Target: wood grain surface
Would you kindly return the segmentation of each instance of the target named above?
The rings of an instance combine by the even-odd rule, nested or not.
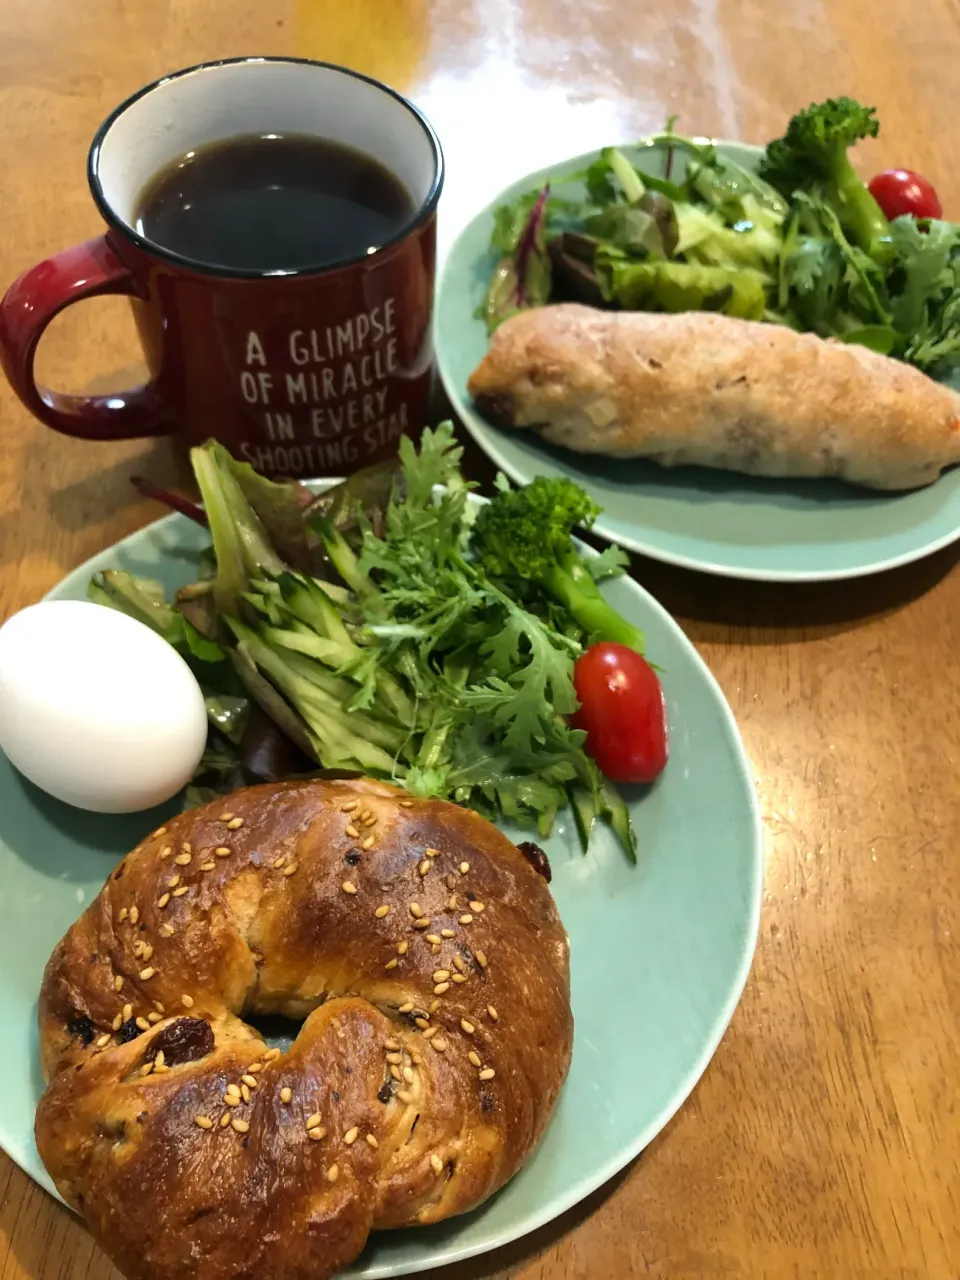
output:
[[[756,771],[766,831],[766,883],[761,935],[754,970],[730,1029],[691,1100],[635,1164],[570,1215],[501,1252],[451,1269],[442,1280],[590,1280],[594,1277],[955,1277],[960,1275],[960,577],[955,549],[926,562],[865,582],[810,588],[730,583],[638,561],[634,572],[680,619],[711,666],[736,712]],[[4,0],[0,8],[0,280],[99,229],[83,176],[87,144],[102,116],[131,90],[166,71],[208,58],[248,53],[289,53],[349,63],[412,93],[430,114],[445,144],[450,176],[441,214],[442,243],[504,183],[552,159],[651,130],[676,111],[688,130],[761,141],[810,99],[848,91],[879,106],[882,138],[863,150],[864,165],[907,162],[935,181],[949,214],[960,215],[960,142],[952,121],[960,34],[958,0],[645,0],[240,0]],[[131,490],[127,478],[140,470],[165,483],[183,476],[183,464],[168,443],[92,444],[64,439],[33,422],[5,387],[0,388],[0,618],[37,598],[81,560],[159,514]],[[0,1155],[0,1280],[119,1280],[80,1225]],[[43,345],[41,369],[47,382],[66,390],[112,389],[137,380],[140,357],[124,303],[88,301],[57,320]]]

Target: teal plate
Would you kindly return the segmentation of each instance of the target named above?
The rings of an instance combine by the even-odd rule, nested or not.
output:
[[[524,178],[507,189],[463,230],[449,252],[437,291],[436,340],[439,369],[448,396],[472,436],[496,464],[518,484],[529,483],[536,475],[569,476],[589,490],[603,509],[595,531],[632,550],[669,563],[731,577],[776,581],[812,581],[846,578],[874,573],[918,559],[960,538],[960,468],[954,468],[928,489],[891,495],[863,490],[835,481],[776,481],[693,467],[665,469],[652,462],[604,459],[551,448],[531,432],[498,430],[476,411],[466,389],[468,377],[487,350],[486,324],[475,316],[497,258],[489,249],[494,207],[550,179],[555,194],[582,199],[583,184],[562,179],[585,168],[599,153],[593,151]],[[741,163],[754,166],[760,149],[727,142],[721,148]],[[651,172],[662,172],[662,152],[645,147],[641,163]],[[632,150],[639,163],[642,149]]]
[[[670,764],[656,785],[629,798],[642,852],[633,868],[605,829],[597,833],[585,858],[568,821],[545,843],[554,871],[553,890],[571,941],[575,1047],[571,1073],[541,1148],[516,1179],[478,1211],[435,1228],[379,1234],[346,1275],[371,1279],[426,1270],[495,1248],[536,1228],[568,1209],[619,1171],[659,1132],[693,1089],[728,1024],[749,970],[758,928],[762,875],[761,827],[750,770],[732,714],[712,676],[677,624],[631,579],[612,581],[606,593],[613,604],[647,632],[649,651],[662,668],[672,736]],[[43,1187],[53,1190],[35,1149],[31,1124],[43,1086],[38,1057],[36,1002],[46,959],[67,928],[99,891],[116,860],[175,809],[173,804],[149,813],[122,817],[89,815],[52,800],[21,778],[0,753],[0,1053],[4,1066],[0,1105],[0,1146]],[[56,598],[83,598],[92,572],[113,566],[160,578],[169,591],[193,579],[196,556],[208,539],[204,531],[174,514],[103,552],[74,572],[50,594]]]

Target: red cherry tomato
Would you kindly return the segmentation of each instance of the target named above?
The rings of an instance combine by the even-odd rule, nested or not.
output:
[[[907,169],[889,169],[875,175],[868,188],[889,221],[904,215],[910,215],[916,218],[942,218],[942,206],[934,188],[923,176]]]
[[[587,732],[586,749],[604,774],[615,782],[651,782],[661,773],[667,761],[668,741],[665,702],[659,679],[648,663],[633,649],[617,643],[598,643],[589,648],[575,663],[574,684],[581,707],[572,720],[573,726]]]

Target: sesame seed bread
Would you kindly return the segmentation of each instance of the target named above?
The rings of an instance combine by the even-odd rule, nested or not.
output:
[[[322,1280],[359,1255],[371,1230],[433,1223],[473,1208],[506,1183],[536,1148],[569,1069],[572,1042],[567,939],[542,872],[496,828],[471,811],[437,800],[414,800],[388,785],[362,779],[261,785],[175,818],[129,853],[55,951],[46,969],[39,1005],[41,1056],[49,1084],[35,1118],[38,1150],[58,1188],[129,1280]],[[288,1052],[271,1049],[243,1017],[273,1014],[304,1021]]]
[[[825,340],[778,325],[752,322],[710,313],[659,314],[603,311],[575,304],[561,304],[521,312],[496,329],[489,351],[468,380],[468,388],[479,410],[500,426],[536,430],[547,442],[574,451],[622,458],[645,457],[667,466],[693,464],[770,477],[834,477],[879,490],[904,490],[932,484],[944,468],[960,461],[960,395],[905,364],[857,345]]]

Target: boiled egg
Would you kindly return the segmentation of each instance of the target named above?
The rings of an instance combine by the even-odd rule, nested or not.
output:
[[[206,745],[207,721],[202,691],[187,664],[169,644],[143,623],[108,607],[81,601],[47,601],[29,607],[9,618],[0,629],[0,746],[14,766],[32,782],[56,798],[83,809],[106,813],[131,813],[162,803],[175,795],[194,773]]]

